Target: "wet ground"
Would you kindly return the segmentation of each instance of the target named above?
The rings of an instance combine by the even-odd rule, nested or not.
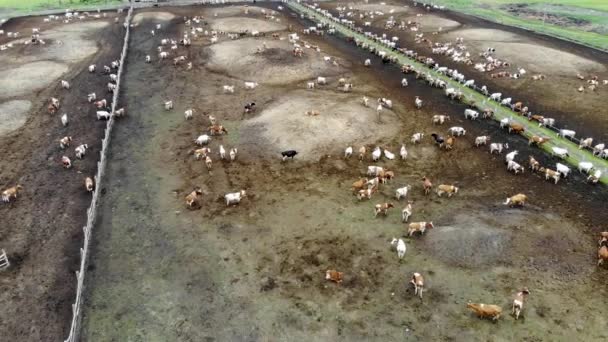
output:
[[[109,13],[107,19],[89,20],[64,25],[60,22],[44,23],[42,17],[28,17],[10,20],[1,27],[7,32],[21,31],[20,41],[27,38],[33,27],[39,27],[46,45],[26,45],[18,44],[0,54],[0,78],[0,82],[6,92],[0,92],[0,190],[4,190],[20,182],[24,189],[16,202],[0,205],[0,247],[6,250],[12,268],[0,274],[0,341],[59,341],[67,337],[71,320],[76,281],[75,272],[78,268],[87,208],[90,204],[90,196],[84,189],[84,178],[95,174],[105,122],[96,122],[94,109],[86,100],[86,95],[92,91],[110,98],[105,89],[108,76],[87,73],[87,65],[94,63],[100,68],[118,58],[124,33],[122,26],[113,23],[115,13]],[[50,115],[45,108],[51,95],[61,100],[60,114]],[[87,154],[83,160],[75,160],[73,148],[82,143],[88,144]],[[60,150],[58,140],[67,135],[73,136],[72,146],[64,152]],[[60,158],[65,154],[73,160],[73,168],[67,171],[61,167]],[[47,65],[60,65],[62,70],[51,78],[43,77],[54,71]],[[61,89],[58,77],[69,81],[72,87],[69,91]],[[69,113],[69,124],[66,128],[60,124],[61,113]],[[83,50],[73,51],[71,43],[83,43]],[[30,73],[10,73],[22,66]],[[0,37],[0,43],[5,45],[9,40],[5,35]],[[67,41],[59,49],[56,38]],[[18,88],[24,90],[13,94],[7,90]]]
[[[130,115],[115,128],[108,168],[106,189],[95,234],[82,332],[85,341],[131,340],[136,341],[399,340],[606,340],[606,320],[596,309],[606,305],[606,269],[595,267],[596,237],[607,217],[604,208],[608,195],[605,188],[586,185],[578,172],[557,186],[527,172],[517,177],[506,172],[502,156],[491,156],[486,148],[473,148],[473,137],[486,133],[520,151],[521,159],[533,154],[546,166],[556,162],[518,137],[507,136],[492,122],[471,124],[462,120],[463,107],[407,75],[410,86],[401,89],[398,69],[373,58],[373,68],[364,68],[360,62],[371,57],[337,37],[301,37],[322,50],[322,54],[306,48],[304,58],[297,60],[286,49],[280,58],[245,48],[238,57],[258,62],[267,57],[275,65],[314,66],[327,55],[339,61],[334,70],[315,66],[311,78],[328,75],[333,84],[310,91],[319,105],[341,101],[350,106],[359,103],[361,96],[390,98],[396,104],[393,111],[384,111],[381,123],[363,109],[360,115],[368,120],[370,137],[354,137],[336,131],[335,127],[365,129],[350,116],[331,112],[307,119],[319,121],[293,128],[293,137],[285,137],[268,119],[292,100],[295,110],[285,109],[283,121],[301,122],[302,104],[308,101],[306,81],[291,75],[280,81],[260,68],[254,76],[274,80],[247,92],[239,71],[252,72],[246,65],[217,69],[215,51],[239,42],[223,37],[212,47],[207,37],[196,40],[190,48],[179,47],[177,54],[186,54],[193,65],[191,72],[168,61],[144,64],[144,55],[154,54],[160,36],[177,37],[184,31],[183,16],[199,14],[217,21],[229,16],[265,20],[258,8],[204,8],[160,8],[177,16],[168,23],[165,15],[148,15],[132,33],[123,97]],[[396,177],[368,201],[356,201],[349,188],[373,162],[341,158],[345,146],[383,146],[396,153],[404,141],[410,154],[406,161],[382,161],[378,164],[395,171]],[[190,153],[194,140],[209,125],[208,114],[215,115],[230,133],[211,140],[213,167],[210,171]],[[394,200],[394,189],[408,184],[413,187],[407,198],[414,201],[413,221],[433,221],[436,226],[423,236],[405,237],[406,227],[400,220],[400,211],[406,202]],[[451,124],[468,129],[452,152],[440,151],[428,138],[415,147],[408,142],[413,132],[445,132]],[[466,308],[467,301],[501,305],[506,315],[496,324],[475,318]],[[458,184],[460,192],[451,199],[423,195],[420,179],[427,175],[436,184]],[[525,285],[531,290],[522,318],[517,322],[509,315],[511,296]],[[423,301],[415,297],[407,282],[413,272],[423,273],[427,283]],[[521,191],[529,195],[531,204],[522,210],[501,205],[506,197]],[[186,210],[183,197],[199,185],[204,193],[200,210]],[[249,196],[238,206],[226,208],[222,195],[245,188]],[[373,218],[373,204],[391,201],[397,206],[387,217]],[[403,237],[409,249],[401,262],[388,242],[394,237]],[[240,148],[236,162],[221,161],[217,154],[219,146]],[[353,78],[354,92],[345,95],[335,87],[336,77]],[[279,152],[295,146],[307,153],[282,164]],[[327,268],[345,272],[345,281],[339,285],[324,280]],[[432,114],[450,114],[453,119],[447,126],[432,126]],[[287,14],[278,17],[298,31],[305,25]],[[255,100],[258,112],[244,115],[243,104]],[[159,22],[167,29],[153,38],[148,32]],[[416,94],[426,99],[422,111],[412,107]],[[235,95],[222,93],[223,84],[236,84]],[[165,112],[162,102],[173,99],[176,109]],[[183,111],[194,107],[194,120],[185,121]],[[261,45],[272,38],[254,38]],[[395,131],[384,136],[373,131]]]

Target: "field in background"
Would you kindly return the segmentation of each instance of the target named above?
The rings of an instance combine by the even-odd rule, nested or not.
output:
[[[84,10],[87,9],[94,9],[98,7],[103,7],[120,3],[128,4],[128,1],[120,0],[0,0],[0,18],[8,18],[16,16],[28,15],[34,12],[49,10],[64,9],[68,8]]]
[[[434,4],[444,5],[450,9],[479,17],[506,25],[515,26],[558,37],[582,43],[597,48],[608,50],[608,1],[602,0],[555,0],[551,1],[535,0],[520,1],[506,0],[433,0]]]

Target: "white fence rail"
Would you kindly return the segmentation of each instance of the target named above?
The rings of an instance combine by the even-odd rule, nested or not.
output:
[[[80,267],[76,274],[76,279],[77,283],[75,300],[72,306],[73,313],[69,335],[64,342],[74,342],[79,340],[80,328],[82,316],[81,307],[84,289],[84,281],[86,269],[88,261],[90,242],[95,221],[100,191],[106,164],[106,157],[109,146],[112,128],[114,124],[114,116],[112,115],[107,122],[104,136],[102,140],[102,148],[100,154],[100,159],[97,165],[97,173],[95,176],[95,188],[93,192],[90,206],[87,211],[87,219],[86,224],[83,228],[84,234],[83,246],[80,250],[81,258]],[[125,33],[123,46],[120,59],[120,63],[117,74],[116,88],[114,91],[111,107],[112,113],[115,112],[120,90],[120,87],[127,53],[133,7],[130,7],[125,20]]]
[[[4,249],[0,249],[0,270],[3,270],[9,267],[10,265],[7,255]]]

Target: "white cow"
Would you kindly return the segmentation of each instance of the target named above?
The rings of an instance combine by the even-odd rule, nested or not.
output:
[[[402,145],[400,151],[400,156],[402,160],[405,160],[407,158],[408,154],[408,153],[406,149],[405,145]]]
[[[376,147],[372,153],[372,160],[375,161],[379,160],[381,156],[381,149],[378,147]]]
[[[471,109],[465,109],[464,113],[465,119],[476,120],[479,116],[479,112],[476,111]]]
[[[490,95],[489,99],[492,100],[496,101],[500,101],[501,97],[502,97],[502,93],[494,93]]]
[[[507,169],[508,171],[512,171],[516,174],[525,172],[524,171],[524,167],[512,160],[509,160],[507,164]]]
[[[239,204],[242,198],[243,198],[247,197],[245,189],[235,193],[229,193],[225,195],[226,203],[227,206],[230,206],[232,204]]]
[[[552,152],[554,156],[557,156],[561,158],[564,158],[569,156],[568,150],[564,148],[558,147],[552,147]]]
[[[96,114],[98,120],[104,119],[105,120],[110,120],[108,119],[112,116],[111,115],[109,112],[105,111],[97,111]]]
[[[326,77],[318,77],[317,80],[317,84],[321,85],[325,85],[327,84],[327,80]]]
[[[350,146],[346,148],[344,154],[344,158],[350,158],[352,156],[353,150],[352,146]]]
[[[88,147],[88,145],[86,144],[82,144],[75,148],[75,154],[78,159],[82,159],[84,156]]]
[[[223,88],[224,93],[232,93],[230,94],[234,93],[235,87],[234,85],[230,86],[228,85],[224,85]]]
[[[377,166],[368,166],[367,173],[368,176],[377,176],[385,170],[381,167]]]
[[[205,134],[198,136],[197,139],[195,141],[196,144],[201,146],[209,143],[211,139],[211,137]]]
[[[422,139],[424,135],[424,133],[414,133],[411,138],[411,142],[415,144],[421,142]]]
[[[173,102],[171,101],[165,101],[164,103],[164,107],[166,110],[170,110],[173,109]]]
[[[564,129],[560,129],[558,135],[559,136],[566,138],[567,137],[571,139],[574,139],[576,132],[572,130]]]
[[[518,155],[518,151],[516,150],[514,150],[506,155],[505,160],[507,163],[511,161],[514,161],[515,157]]]
[[[462,136],[466,135],[466,131],[464,128],[457,126],[453,126],[455,127],[451,127],[448,131],[452,136]]]
[[[61,118],[62,125],[64,126],[64,127],[68,125],[68,115],[64,113]]]
[[[391,244],[392,246],[396,246],[396,248],[399,259],[402,259],[405,255],[406,251],[406,247],[405,242],[401,239],[392,238]]]
[[[477,136],[475,140],[475,146],[478,147],[482,145],[487,145],[488,141],[490,141],[490,136]]]
[[[97,65],[92,64],[88,66],[88,71],[91,73],[95,72],[96,66]]]
[[[590,173],[594,166],[593,165],[591,162],[587,162],[581,161],[583,162],[579,162],[578,166],[578,170],[581,172]]]
[[[401,188],[396,189],[396,199],[399,200],[400,198],[404,198],[407,196],[408,192],[411,188],[410,184],[406,186]]]
[[[569,174],[571,170],[568,166],[565,165],[560,163],[556,163],[556,171],[560,173],[562,176],[562,178],[566,178]]]
[[[490,144],[490,151],[492,155],[495,151],[496,152],[499,154],[501,154],[503,150],[503,149],[507,149],[509,148],[508,143],[494,143]]]
[[[256,82],[245,82],[245,89],[249,89],[250,90],[255,89],[258,85],[258,83]]]

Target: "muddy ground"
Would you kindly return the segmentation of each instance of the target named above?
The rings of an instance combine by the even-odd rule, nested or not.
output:
[[[0,205],[0,248],[6,249],[11,265],[10,269],[0,274],[0,339],[4,341],[60,341],[67,337],[71,320],[76,281],[75,272],[78,268],[83,236],[82,232],[90,199],[83,186],[84,178],[95,173],[105,122],[96,122],[94,109],[86,100],[86,93],[93,92],[111,99],[104,88],[109,78],[98,73],[90,75],[85,68],[94,62],[100,68],[119,57],[124,31],[123,27],[112,22],[116,13],[109,13],[107,18],[68,24],[58,23],[44,23],[42,17],[14,18],[1,26],[7,32],[21,31],[20,41],[27,38],[33,27],[40,27],[45,45],[18,45],[0,54],[0,81],[4,90],[0,94],[0,187],[1,191],[18,183],[25,187],[17,201]],[[51,95],[61,100],[60,114],[50,115],[45,109]],[[74,147],[83,143],[88,144],[89,149],[84,160],[74,160]],[[73,145],[65,151],[60,150],[58,140],[67,135],[73,136]],[[59,161],[64,154],[73,159],[73,169],[64,170]],[[60,88],[59,79],[67,80],[72,84],[69,92]],[[63,127],[60,122],[60,115],[68,112],[70,125]],[[8,43],[8,37],[0,36],[0,44]]]
[[[392,8],[396,5],[403,7],[405,12],[393,14],[397,21],[413,21],[422,23],[420,32],[403,31],[396,28],[387,31],[383,28],[390,15],[376,16],[372,22],[371,31],[399,37],[400,46],[415,49],[419,54],[433,57],[440,65],[458,69],[480,86],[485,84],[491,92],[502,92],[504,96],[512,97],[514,101],[521,101],[529,106],[532,112],[556,119],[559,127],[577,130],[577,137],[594,137],[595,141],[608,142],[608,108],[604,99],[608,96],[608,86],[601,86],[595,91],[585,90],[582,94],[576,90],[581,86],[588,87],[587,82],[579,80],[576,76],[580,74],[587,78],[596,74],[600,80],[608,79],[608,55],[599,51],[544,36],[536,35],[520,29],[504,26],[450,11],[434,11],[428,12],[410,2],[387,2],[385,6],[378,2],[367,6],[375,11],[389,12],[384,8]],[[524,68],[528,73],[518,80],[506,78],[494,79],[490,77],[491,72],[482,73],[467,65],[454,62],[448,57],[433,54],[427,43],[415,43],[415,34],[421,32],[432,42],[454,42],[457,36],[464,38],[464,43],[476,62],[481,60],[477,55],[490,47],[497,49],[494,56],[511,64],[505,71],[515,72],[520,68]],[[337,14],[336,6],[352,6],[353,2],[323,2],[320,6]],[[544,81],[533,81],[532,75],[543,74],[547,77]],[[360,26],[371,19],[361,19],[357,17],[355,21]]]
[[[95,234],[83,324],[83,341],[132,340],[136,341],[401,340],[606,340],[606,320],[596,309],[606,306],[607,270],[595,267],[596,235],[606,220],[605,205],[608,195],[605,188],[586,185],[579,173],[556,186],[528,172],[516,177],[505,170],[502,156],[491,156],[486,148],[473,148],[473,136],[490,133],[495,141],[507,142],[525,158],[532,153],[546,165],[556,163],[518,137],[505,135],[492,121],[473,124],[462,120],[463,107],[407,75],[410,87],[400,88],[401,75],[395,66],[386,66],[337,37],[302,36],[312,45],[319,45],[321,54],[306,48],[304,57],[296,59],[285,45],[266,36],[232,41],[224,36],[213,46],[207,37],[196,39],[190,48],[179,48],[176,54],[185,54],[194,65],[191,71],[157,60],[145,65],[143,56],[154,53],[160,37],[179,37],[185,28],[182,17],[199,14],[218,22],[225,18],[264,19],[259,9],[234,6],[223,8],[192,7],[151,9],[133,32],[123,95],[130,114],[116,129],[108,166],[108,181]],[[410,153],[406,161],[381,160],[378,164],[394,170],[397,176],[369,201],[357,201],[350,191],[351,183],[361,177],[371,161],[341,158],[345,146],[383,146],[396,153],[404,141]],[[388,241],[406,234],[398,213],[406,201],[394,201],[394,189],[408,184],[413,187],[407,198],[414,201],[413,221],[433,221],[436,227],[421,237],[404,238],[409,249],[401,262]],[[194,140],[209,125],[208,114],[215,115],[230,133],[211,140],[213,167],[210,171],[190,153]],[[468,130],[452,152],[439,151],[428,138],[415,147],[408,142],[413,132],[445,132],[450,125],[461,125]],[[498,324],[476,319],[465,307],[468,301],[501,305],[506,313]],[[422,194],[420,179],[426,175],[435,183],[458,184],[461,191],[451,199]],[[520,321],[508,316],[512,294],[525,285],[532,291]],[[393,110],[385,110],[379,123],[374,112],[360,105],[361,96],[391,98],[396,104]],[[406,282],[414,271],[424,273],[427,287],[423,301],[415,297]],[[531,204],[524,209],[511,209],[501,204],[508,195],[527,192]],[[198,185],[204,193],[200,210],[186,210],[183,197]],[[238,206],[226,208],[222,195],[245,188],[249,196]],[[398,207],[386,217],[373,218],[373,204],[392,201]],[[239,148],[236,162],[221,161],[217,155],[219,146]],[[345,272],[345,280],[340,286],[323,280],[327,268]],[[341,76],[352,80],[355,86],[353,93],[339,92],[335,81]],[[432,114],[449,114],[453,118],[449,126],[431,126]],[[326,75],[331,84],[307,91],[306,81]],[[280,151],[292,148],[302,151],[293,161],[280,162]],[[306,25],[285,14],[277,18],[299,31]],[[285,73],[281,80],[273,73],[291,67],[309,72],[304,80],[299,73]],[[318,117],[306,117],[307,104],[323,107]],[[243,114],[243,104],[254,101],[259,105],[255,114]],[[252,41],[261,46],[266,41],[273,53],[256,53]],[[417,94],[426,100],[422,111],[413,108],[413,99]],[[153,38],[148,31],[159,22],[167,29]],[[255,90],[245,90],[242,83],[251,80],[263,80]],[[161,102],[172,99],[175,109],[165,112]],[[224,84],[236,84],[235,94],[224,94]],[[185,121],[183,111],[194,107],[194,119]],[[364,69],[360,61],[372,58],[374,67]],[[331,56],[339,66],[323,62],[323,56]],[[271,69],[256,68],[266,59]],[[246,49],[232,48],[241,42]]]

